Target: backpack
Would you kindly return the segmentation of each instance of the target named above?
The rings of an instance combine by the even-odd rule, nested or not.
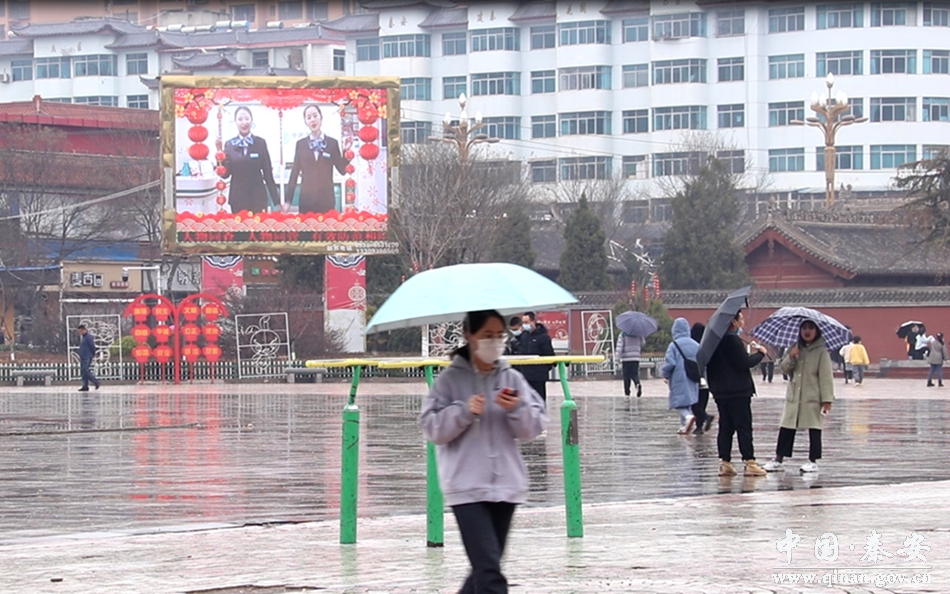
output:
[[[697,362],[693,360],[688,359],[678,344],[674,340],[673,343],[683,358],[684,362],[684,367],[687,378],[694,383],[699,383],[701,378],[700,370]]]

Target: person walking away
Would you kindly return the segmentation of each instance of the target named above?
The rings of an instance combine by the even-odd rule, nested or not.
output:
[[[520,350],[520,337],[523,332],[521,316],[512,316],[509,320],[508,329],[509,333],[509,337],[506,344],[505,355],[518,355]]]
[[[870,362],[868,354],[863,344],[861,344],[861,336],[854,336],[852,339],[852,345],[849,351],[849,360],[852,365],[855,383],[856,386],[861,386],[863,382],[864,373]]]
[[[631,382],[636,388],[638,398],[642,396],[642,388],[639,372],[642,346],[645,342],[645,338],[640,336],[634,336],[621,332],[616,345],[616,357],[621,363],[623,378],[623,387],[625,396],[631,396]]]
[[[743,313],[739,311],[731,322],[729,329],[711,356],[706,369],[707,382],[719,412],[719,426],[717,445],[720,461],[719,476],[733,476],[738,473],[731,462],[733,435],[737,435],[740,453],[744,462],[744,475],[749,476],[762,476],[767,472],[755,462],[753,439],[751,400],[755,393],[755,387],[751,372],[761,361],[765,354],[766,348],[753,342],[755,353],[747,354],[745,346],[738,333],[744,325]]]
[[[696,428],[693,434],[700,435],[709,431],[716,415],[710,415],[706,412],[709,396],[709,391],[707,382],[705,377],[701,377],[699,384],[698,401],[692,408],[693,415],[696,417]],[[690,335],[693,340],[700,344],[705,329],[705,325],[698,322],[693,324],[690,330]]]
[[[454,352],[451,365],[439,374],[423,406],[419,421],[427,438],[435,444],[439,478],[446,504],[451,507],[456,518],[464,547],[472,568],[459,592],[469,594],[507,594],[507,580],[501,570],[501,563],[515,507],[526,502],[529,489],[529,480],[519,443],[534,440],[542,431],[547,421],[544,403],[520,373],[500,358],[505,346],[505,319],[496,311],[469,312],[462,325],[466,344]]]
[[[768,383],[772,383],[774,375],[775,363],[778,358],[777,354],[777,350],[773,347],[766,345],[766,355],[764,360],[759,364],[763,382],[767,381]]]
[[[844,362],[844,374],[845,384],[849,384],[849,380],[853,379],[853,365],[850,361],[850,352],[853,345],[851,341],[839,348],[839,354]]]
[[[948,358],[948,352],[944,340],[944,334],[938,331],[930,345],[930,352],[927,360],[930,366],[927,383],[927,387],[933,387],[933,378],[938,378],[938,387],[943,387],[943,364]]]
[[[678,412],[680,416],[680,427],[677,434],[689,434],[693,429],[696,418],[692,411],[692,406],[698,402],[698,396],[699,388],[698,383],[689,378],[686,371],[686,360],[694,361],[700,344],[691,338],[689,324],[685,318],[678,318],[673,322],[672,329],[673,340],[668,346],[661,372],[669,387],[669,408]]]
[[[818,471],[817,461],[822,457],[822,430],[825,416],[830,413],[834,399],[834,378],[831,358],[817,324],[810,320],[804,320],[800,326],[799,339],[780,361],[780,369],[792,378],[787,386],[785,402],[778,435],[775,459],[766,463],[763,467],[769,472],[782,471],[784,460],[793,456],[794,441],[797,429],[809,429],[809,461],[800,467],[801,473],[813,473]]]
[[[544,325],[538,323],[535,312],[526,312],[522,318],[524,332],[520,335],[519,355],[555,356],[550,336]],[[551,365],[525,365],[520,367],[520,371],[531,386],[541,397],[546,402],[546,385]]]
[[[77,330],[80,337],[80,342],[78,352],[80,363],[82,386],[79,391],[84,392],[89,391],[89,383],[93,383],[98,391],[100,387],[100,381],[93,374],[91,370],[91,365],[97,351],[93,336],[89,333],[84,325],[78,325]]]

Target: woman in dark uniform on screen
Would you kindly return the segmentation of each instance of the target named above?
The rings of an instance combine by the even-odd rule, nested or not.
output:
[[[263,138],[251,134],[253,119],[250,109],[245,106],[239,106],[235,112],[235,121],[239,134],[224,144],[226,175],[231,178],[229,200],[232,214],[245,210],[256,212],[266,211],[268,206],[268,191],[273,203],[279,203],[280,198],[273,174],[271,160],[266,142]]]
[[[294,161],[287,190],[287,202],[292,201],[300,178],[299,212],[325,212],[336,209],[333,179],[333,167],[341,174],[345,174],[345,169],[348,162],[342,155],[339,142],[322,131],[322,113],[318,105],[308,105],[304,111],[304,120],[311,133],[297,142]],[[346,137],[342,151],[348,150],[352,140]]]

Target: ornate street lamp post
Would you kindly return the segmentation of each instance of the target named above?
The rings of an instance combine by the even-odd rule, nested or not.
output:
[[[835,139],[837,131],[844,126],[867,121],[866,117],[856,118],[852,115],[841,115],[850,108],[847,95],[842,91],[838,91],[836,95],[832,96],[832,88],[834,84],[834,74],[828,73],[825,82],[828,91],[819,95],[813,92],[810,102],[810,108],[819,115],[807,117],[805,121],[792,119],[791,124],[801,125],[806,124],[820,128],[824,135],[825,144],[824,153],[824,163],[826,183],[826,208],[831,208],[835,202],[835,189],[834,180],[836,165],[836,158]]]
[[[429,140],[441,141],[455,144],[458,150],[460,162],[466,163],[471,149],[475,144],[488,143],[492,144],[499,142],[499,138],[489,137],[486,133],[479,132],[485,125],[482,120],[482,112],[476,112],[474,121],[470,120],[465,108],[467,101],[466,95],[463,93],[457,98],[461,109],[457,125],[453,125],[450,112],[446,112],[443,121],[443,137],[433,136]]]

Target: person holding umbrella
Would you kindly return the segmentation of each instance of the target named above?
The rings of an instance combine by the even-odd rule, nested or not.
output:
[[[623,377],[624,396],[630,396],[631,383],[636,386],[638,398],[642,396],[642,387],[639,375],[639,369],[642,347],[645,342],[645,337],[657,331],[659,327],[655,319],[641,312],[627,311],[617,316],[617,324],[621,331],[616,347],[616,358],[621,362]]]
[[[501,561],[516,505],[525,503],[529,488],[528,474],[521,453],[519,443],[533,440],[541,434],[547,421],[544,402],[522,375],[501,358],[506,342],[505,319],[496,310],[468,312],[463,323],[465,345],[455,351],[451,365],[438,376],[424,404],[420,419],[426,437],[437,446],[438,473],[446,504],[452,507],[472,569],[460,591],[467,593],[508,593],[507,580],[501,570]]]

